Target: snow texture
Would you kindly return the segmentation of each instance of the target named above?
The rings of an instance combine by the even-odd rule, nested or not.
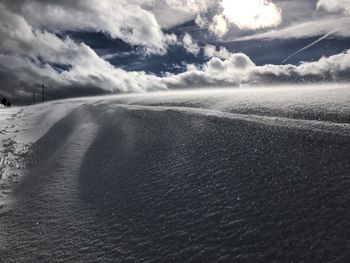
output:
[[[115,262],[116,257],[120,261],[143,262],[346,262],[350,259],[348,244],[350,233],[348,226],[350,215],[350,109],[349,105],[350,89],[348,85],[313,86],[184,91],[147,94],[98,97],[58,101],[23,108],[1,109],[3,138],[1,151],[9,153],[6,158],[7,168],[12,177],[30,155],[34,161],[25,168],[19,182],[9,188],[8,203],[0,207],[0,255],[5,262],[90,262]]]

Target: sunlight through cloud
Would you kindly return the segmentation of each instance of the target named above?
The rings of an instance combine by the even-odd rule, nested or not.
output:
[[[239,28],[243,30],[253,30],[265,28],[275,27],[279,25],[282,21],[281,10],[275,4],[268,0],[247,0],[243,1],[239,0],[223,0],[221,4],[223,11],[223,15],[227,18],[228,22],[235,24]]]

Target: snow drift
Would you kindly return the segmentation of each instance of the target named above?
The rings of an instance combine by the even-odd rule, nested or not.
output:
[[[346,245],[350,233],[347,227],[350,208],[349,186],[350,154],[349,87],[337,86],[179,92],[101,97],[53,102],[25,109],[12,109],[14,114],[19,110],[22,115],[9,115],[18,123],[19,131],[16,143],[28,143],[37,163],[28,168],[10,196],[12,200],[5,212],[0,212],[0,245],[2,257],[6,260],[14,259],[25,262],[48,260],[53,261],[112,261],[116,259],[136,261],[229,261],[242,262],[284,260],[312,262],[348,258],[348,251]]]

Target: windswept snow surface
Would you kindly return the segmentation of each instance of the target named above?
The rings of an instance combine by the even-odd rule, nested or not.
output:
[[[350,256],[350,85],[333,86],[316,86],[184,91],[135,95],[126,95],[57,101],[35,106],[0,110],[3,145],[1,151],[12,151],[14,164],[23,164],[21,176],[16,176],[17,184],[6,184],[12,190],[5,193],[9,201],[0,207],[0,261],[11,262],[349,262]],[[8,174],[15,174],[18,167],[8,164]],[[6,139],[22,151],[20,155],[7,144]]]
[[[0,108],[0,166],[0,205],[4,200],[4,196],[9,193],[12,185],[17,183],[22,172],[25,167],[36,162],[35,156],[30,146],[46,133],[55,123],[66,115],[75,107],[79,104],[79,99],[73,103],[65,104],[58,102],[27,107]]]

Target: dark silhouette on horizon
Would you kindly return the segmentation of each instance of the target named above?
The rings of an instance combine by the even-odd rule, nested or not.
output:
[[[6,107],[11,107],[11,102],[7,99],[5,98],[7,97],[3,97],[1,101],[1,105],[2,104]]]

